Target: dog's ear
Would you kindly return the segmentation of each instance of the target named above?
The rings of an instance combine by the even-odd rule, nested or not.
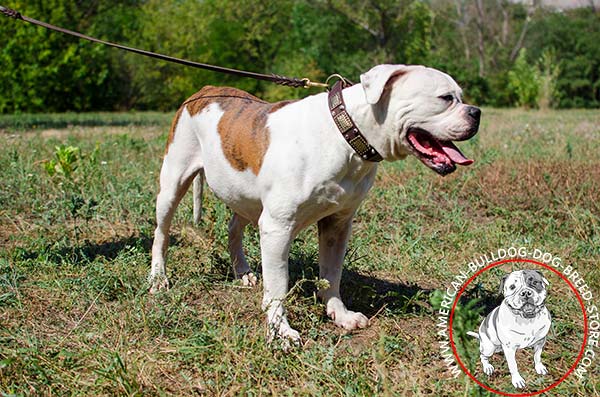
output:
[[[501,280],[499,288],[500,295],[504,293],[504,287],[507,277],[508,279],[509,274],[505,274]]]
[[[542,278],[542,282],[547,286],[549,285],[549,281],[545,278],[543,273],[539,270],[535,270],[541,277]]]
[[[384,91],[386,85],[392,76],[395,76],[407,73],[410,67],[405,65],[395,65],[385,64],[376,66],[360,76],[361,84],[365,93],[367,103],[374,105],[379,101]]]

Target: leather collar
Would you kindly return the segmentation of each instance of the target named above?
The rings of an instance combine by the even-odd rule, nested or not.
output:
[[[374,162],[379,162],[383,160],[382,156],[368,142],[347,112],[342,93],[343,88],[350,86],[344,80],[338,80],[331,89],[328,94],[328,100],[329,108],[332,118],[343,137],[358,155],[364,160]]]

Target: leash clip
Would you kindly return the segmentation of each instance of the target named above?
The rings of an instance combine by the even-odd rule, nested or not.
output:
[[[331,79],[336,79],[342,83],[342,88],[346,88],[351,86],[355,84],[354,83],[348,79],[339,74],[331,74],[326,80],[325,84],[327,87],[328,92],[333,86],[330,82]]]
[[[300,80],[304,83],[303,88],[308,89],[309,87],[328,88],[329,87],[327,83],[311,82],[312,81],[308,78],[303,78]]]

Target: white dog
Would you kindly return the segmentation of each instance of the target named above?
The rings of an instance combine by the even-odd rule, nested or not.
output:
[[[320,277],[329,281],[329,287],[318,292],[326,305],[326,312],[337,325],[350,330],[367,325],[369,320],[361,313],[347,310],[340,297],[339,288],[343,260],[354,214],[373,184],[377,168],[377,162],[366,160],[365,149],[389,161],[405,158],[410,153],[438,173],[444,175],[455,170],[455,164],[472,164],[451,141],[471,138],[479,128],[480,110],[461,102],[461,89],[449,75],[421,66],[378,65],[361,76],[361,83],[344,89],[337,98],[329,98],[326,92],[300,100],[269,103],[234,88],[205,87],[181,105],[173,122],[160,175],[160,190],[156,205],[157,224],[152,251],[151,292],[168,287],[165,264],[170,224],[177,205],[194,179],[195,204],[198,209],[203,175],[214,193],[235,212],[229,224],[229,248],[235,276],[252,286],[257,282],[244,257],[241,236],[246,225],[250,222],[259,226],[264,291],[263,308],[266,312],[270,339],[278,336],[286,341],[299,342],[300,336],[288,323],[283,305],[288,289],[288,256],[291,242],[301,229],[318,222]],[[352,133],[362,132],[364,140],[351,140],[339,130],[353,124]],[[332,113],[343,118],[333,122]]]
[[[503,302],[490,313],[481,324],[478,333],[472,332],[466,333],[479,339],[480,343],[480,357],[483,367],[484,373],[491,375],[495,368],[487,361],[496,352],[503,351],[511,375],[513,387],[520,388],[525,387],[525,382],[519,373],[515,357],[517,350],[533,346],[535,371],[542,376],[548,373],[546,367],[542,364],[541,355],[551,323],[551,316],[544,304],[548,282],[540,272],[532,270],[523,270],[513,272],[503,278],[500,289],[504,296]]]

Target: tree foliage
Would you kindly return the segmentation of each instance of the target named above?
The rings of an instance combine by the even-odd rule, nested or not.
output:
[[[550,48],[554,51],[560,70],[556,83],[556,89],[559,94],[558,107],[600,107],[600,13],[592,12],[588,9],[581,9],[568,13],[546,13],[534,23],[529,37],[526,43],[530,50],[531,60],[541,59],[544,50]]]
[[[332,73],[340,73],[356,81],[360,73],[379,63],[425,64],[447,71],[463,86],[468,100],[484,105],[506,106],[511,105],[575,107],[600,107],[600,15],[589,9],[558,12],[508,1],[460,0],[283,0],[279,1],[189,0],[46,0],[18,1],[5,3],[28,16],[113,41],[192,60],[246,70],[323,80]],[[204,85],[233,85],[270,100],[305,96],[315,91],[292,89],[167,63],[96,45],[4,18],[0,20],[0,93],[0,113],[132,109],[170,110]],[[526,70],[539,77],[536,94],[525,99]]]
[[[122,94],[119,88],[119,81],[108,77],[113,70],[110,60],[109,49],[101,46],[93,46],[64,35],[53,33],[40,27],[36,27],[4,18],[0,24],[0,36],[3,43],[0,54],[0,113],[24,111],[35,112],[97,109],[101,110],[114,108]],[[92,22],[102,11],[97,1],[80,2],[73,0],[35,0],[26,2],[20,1],[8,2],[7,6],[18,9],[25,15],[75,30],[101,33]],[[108,2],[104,2],[104,7],[109,7]]]

